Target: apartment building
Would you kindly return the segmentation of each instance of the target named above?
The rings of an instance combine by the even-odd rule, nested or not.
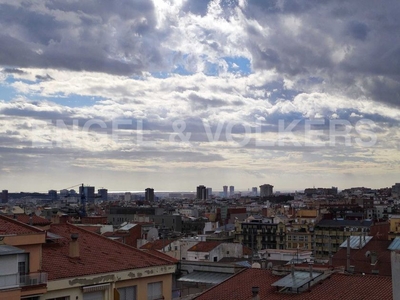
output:
[[[51,225],[47,232],[0,215],[0,299],[15,300],[19,299],[40,300],[56,299],[61,300],[81,299],[85,300],[166,299],[172,299],[172,279],[176,269],[176,265],[171,259],[167,259],[142,251],[68,223]]]

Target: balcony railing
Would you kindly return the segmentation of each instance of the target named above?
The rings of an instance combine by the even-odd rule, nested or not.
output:
[[[32,273],[25,275],[20,275],[19,278],[20,282],[20,286],[30,286],[34,285],[45,284],[47,283],[48,275],[47,273],[42,272],[40,273]]]
[[[3,289],[15,287],[21,287],[32,286],[42,284],[46,284],[47,282],[47,273],[32,273],[24,275],[17,274],[1,275],[0,276],[0,289]]]

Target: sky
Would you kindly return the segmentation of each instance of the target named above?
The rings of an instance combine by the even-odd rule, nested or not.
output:
[[[102,1],[84,0],[0,0],[0,188],[16,192],[62,189],[82,183],[115,190],[143,190],[149,186],[158,191],[193,191],[200,183],[221,191],[223,185],[234,185],[236,189],[246,190],[266,183],[274,186],[274,191],[300,190],[309,187],[386,187],[400,181],[400,32],[400,1],[352,0],[117,0]]]

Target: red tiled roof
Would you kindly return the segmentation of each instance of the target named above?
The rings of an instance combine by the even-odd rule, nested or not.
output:
[[[114,241],[102,236],[70,224],[53,224],[49,231],[60,236],[65,237],[52,244],[47,244],[43,245],[43,271],[48,273],[49,280],[83,276],[91,274],[108,273],[131,269],[168,265],[170,262],[119,242]],[[80,256],[79,258],[69,258],[69,244],[71,233],[79,233],[78,239]]]
[[[44,226],[52,224],[50,223],[52,222],[44,218],[38,216],[34,214],[33,216],[32,214],[32,224],[35,225],[39,225]],[[16,214],[15,216],[17,220],[21,222],[29,225],[30,223],[30,216],[25,214]]]
[[[93,232],[99,234],[101,233],[100,228],[101,230],[101,226],[95,226],[85,225],[87,226],[83,225],[79,225],[79,227],[85,229],[85,230]]]
[[[246,269],[237,273],[228,279],[206,291],[194,299],[199,300],[232,300],[237,299],[243,300],[252,299],[252,294],[251,289],[256,286],[259,287],[259,292],[260,300],[268,299],[269,300],[294,299],[311,300],[335,300],[339,299],[354,300],[384,300],[392,300],[392,282],[390,277],[367,275],[348,275],[336,273],[331,275],[332,276],[312,286],[310,290],[299,294],[291,293],[279,293],[276,288],[270,285],[283,277],[273,275],[270,271],[262,269]]]
[[[30,226],[12,218],[7,217],[3,215],[0,215],[0,235],[17,234],[17,235],[22,234],[20,235],[27,234],[34,234],[41,233],[41,231],[44,235],[44,231],[32,226]]]
[[[391,276],[391,257],[390,250],[387,249],[392,241],[386,240],[378,240],[374,238],[366,244],[362,249],[350,249],[350,265],[354,266],[354,272],[359,273],[372,274],[372,271],[375,270],[379,271],[379,275],[387,276]],[[334,267],[347,266],[347,248],[340,248],[337,253],[335,253],[332,259],[332,263]],[[365,253],[368,251],[377,253],[377,261],[375,265],[371,265],[371,257],[367,257]]]
[[[157,250],[161,250],[165,247],[175,241],[173,240],[161,239],[150,242],[149,242],[141,246],[140,249],[148,249]]]
[[[188,251],[203,252],[208,252],[212,250],[221,244],[221,242],[215,241],[202,241],[200,242],[188,249]]]

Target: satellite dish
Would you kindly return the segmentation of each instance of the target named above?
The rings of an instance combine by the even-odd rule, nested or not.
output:
[[[157,239],[158,239],[159,234],[157,229],[155,228],[151,228],[148,232],[147,236],[147,240],[149,241],[153,241]]]
[[[367,258],[371,256],[371,252],[370,251],[366,251],[365,256]]]

